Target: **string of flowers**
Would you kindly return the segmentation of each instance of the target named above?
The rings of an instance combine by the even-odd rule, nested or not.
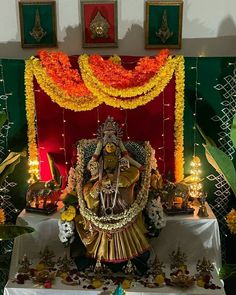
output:
[[[30,176],[29,183],[33,182],[37,179],[39,179],[39,171],[38,150],[36,140],[35,117],[35,100],[33,84],[33,73],[32,64],[30,60],[28,60],[25,64],[25,76],[24,76],[26,100],[26,114],[28,125],[28,129],[27,133],[28,137],[28,142],[29,164],[29,172]]]
[[[93,80],[85,63],[81,62],[80,66],[82,77],[86,86],[93,94],[97,99],[101,98],[104,103],[108,105],[116,108],[120,107],[124,109],[135,109],[136,107],[144,105],[156,98],[163,90],[170,81],[177,66],[181,58],[180,55],[176,57],[168,60],[165,66],[162,67],[155,78],[156,78],[154,87],[152,80],[150,83],[153,84],[149,86],[149,82],[145,85],[146,89],[148,88],[152,89],[148,93],[132,98],[124,99],[106,94],[104,89],[102,85],[98,86],[97,84],[93,83]],[[84,59],[81,57],[80,61]]]
[[[174,70],[176,58],[169,57],[164,65],[157,71],[153,77],[146,81],[142,85],[138,86],[119,89],[105,84],[96,77],[90,65],[89,60],[89,56],[84,54],[79,57],[79,63],[81,71],[82,76],[86,86],[94,95],[94,91],[90,89],[92,83],[94,85],[93,88],[96,87],[104,93],[117,99],[120,97],[123,98],[135,98],[136,96],[145,95],[155,87],[161,82],[161,78],[166,80],[164,73],[168,73],[167,69],[173,68],[171,69]],[[113,73],[109,75],[113,78]],[[137,82],[139,80],[137,76],[136,78]],[[164,63],[164,58],[162,63]],[[87,84],[89,80],[89,84]]]
[[[68,94],[74,96],[91,96],[90,91],[86,87],[77,69],[72,69],[71,62],[70,64],[69,58],[65,53],[61,52],[50,52],[43,50],[39,52],[41,64],[45,69],[47,74],[58,87],[62,89]]]
[[[83,95],[79,96],[71,96],[67,94],[64,90],[59,88],[47,74],[47,73],[40,63],[39,59],[35,58],[32,58],[31,61],[34,75],[35,75],[37,81],[42,89],[50,96],[52,100],[58,104],[60,106],[64,108],[76,111],[85,111],[90,110],[98,106],[101,102],[96,100],[90,93],[90,96],[84,97]]]
[[[140,58],[137,64],[133,70],[126,70],[123,66],[118,63],[114,63],[114,59],[110,59],[104,60],[100,55],[96,55],[86,56],[86,61],[89,65],[92,71],[92,75],[98,80],[107,86],[117,89],[125,89],[134,87],[139,86],[143,87],[145,83],[149,81],[159,70],[164,64],[166,60],[169,55],[169,50],[164,49],[157,56],[153,57],[146,57]]]
[[[184,110],[184,87],[185,83],[184,66],[184,58],[180,55],[179,60],[179,61],[176,67],[175,73],[176,81],[175,88],[176,92],[175,99],[175,118],[174,129],[175,135],[174,133],[175,141],[175,181],[177,182],[181,181],[184,177],[184,148],[183,144],[184,138],[183,122]]]

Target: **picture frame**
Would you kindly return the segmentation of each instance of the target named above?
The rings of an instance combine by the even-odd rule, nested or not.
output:
[[[81,0],[81,11],[82,33],[82,47],[86,48],[91,47],[118,47],[118,37],[117,14],[117,0],[102,0],[98,1],[90,0]]]
[[[183,1],[163,1],[147,1],[146,4],[145,27],[145,48],[149,49],[158,48],[165,48],[180,49],[182,41],[182,29],[183,7]]]
[[[56,1],[20,1],[19,4],[20,24],[21,38],[21,44],[22,48],[36,48],[57,47],[57,40],[56,17]]]

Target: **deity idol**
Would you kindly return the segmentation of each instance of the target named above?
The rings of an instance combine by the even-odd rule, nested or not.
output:
[[[117,122],[116,122],[109,116],[106,121],[99,127],[97,134],[97,140],[81,140],[78,145],[78,162],[76,167],[71,170],[69,182],[70,191],[74,191],[78,198],[79,210],[74,220],[75,226],[82,242],[86,248],[86,255],[99,261],[115,263],[127,261],[139,256],[148,251],[149,247],[149,243],[146,237],[147,231],[144,224],[143,216],[143,212],[147,204],[151,173],[155,159],[153,159],[153,150],[148,142],[141,144],[133,142],[126,143],[127,149],[122,141],[122,131]],[[88,160],[88,155],[90,150],[93,145],[93,153],[90,152],[90,157]],[[135,160],[130,154],[130,150],[136,156]],[[86,171],[89,171],[89,176],[86,178]]]

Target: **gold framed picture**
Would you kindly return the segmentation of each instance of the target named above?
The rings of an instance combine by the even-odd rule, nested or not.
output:
[[[117,0],[103,0],[99,1],[89,0],[81,0],[81,9],[82,29],[82,33],[83,47],[118,47],[118,42],[117,13]]]
[[[182,34],[183,3],[181,0],[179,1],[147,1],[146,4],[145,29],[145,48],[172,48],[179,49],[181,48]]]
[[[23,48],[29,48],[52,47],[56,47],[57,45],[56,17],[56,6],[55,1],[30,1],[20,1],[19,4],[20,21],[21,37],[21,44]]]

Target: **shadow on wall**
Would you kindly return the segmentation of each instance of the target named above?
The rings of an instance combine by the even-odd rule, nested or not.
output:
[[[58,50],[63,51],[70,55],[75,55],[87,52],[88,54],[97,53],[104,55],[110,55],[114,54],[125,55],[134,55],[138,56],[149,55],[154,55],[160,50],[158,49],[145,50],[145,39],[143,27],[137,24],[133,24],[130,22],[122,22],[123,26],[128,28],[125,37],[118,41],[118,48],[82,48],[82,44],[81,25],[74,27],[67,27],[65,30],[66,36],[62,42],[58,42],[58,48],[52,48],[52,50]],[[171,50],[172,55],[181,54],[185,56],[235,56],[235,52],[236,36],[232,35],[227,35],[227,29],[236,33],[236,27],[230,16],[223,20],[219,28],[218,35],[216,38],[192,38],[182,39],[182,49],[178,50]],[[0,43],[0,58],[6,58],[25,59],[37,54],[39,48],[27,48],[23,49],[20,42],[10,42],[6,43]],[[184,20],[184,26],[190,27],[194,30],[204,29],[202,24],[198,20],[190,21],[187,19]]]

